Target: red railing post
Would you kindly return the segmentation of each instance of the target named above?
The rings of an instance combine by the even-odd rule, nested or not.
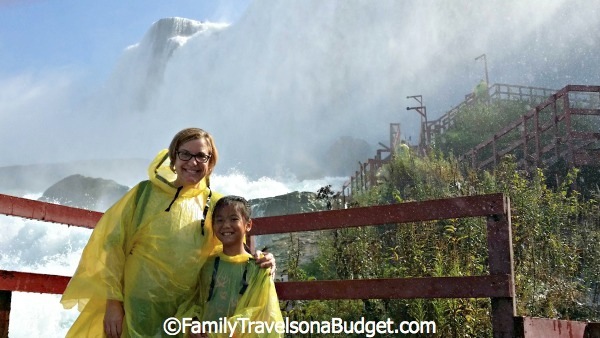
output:
[[[563,96],[563,108],[565,112],[566,118],[565,120],[566,128],[567,145],[568,149],[567,157],[567,161],[570,167],[574,165],[573,163],[574,157],[574,151],[572,123],[572,114],[570,104],[569,95],[569,91]]]
[[[539,168],[542,160],[541,148],[540,131],[539,115],[540,111],[539,106],[536,106],[534,110],[534,128],[535,146],[536,152],[534,166]]]
[[[493,334],[493,338],[511,338],[515,336],[515,327],[514,318],[516,315],[516,305],[514,285],[514,272],[511,223],[510,216],[510,204],[508,196],[505,196],[503,209],[495,214],[487,217],[487,241],[488,247],[490,275],[509,275],[511,280],[511,297],[491,298],[492,312],[491,311]]]
[[[11,300],[12,292],[8,291],[0,290],[0,338],[8,338],[9,323],[11,304]]]
[[[529,170],[528,157],[528,145],[527,141],[528,137],[527,132],[527,120],[524,114],[522,117],[522,125],[523,131],[522,129],[521,135],[523,146],[523,162],[524,170],[527,171]]]

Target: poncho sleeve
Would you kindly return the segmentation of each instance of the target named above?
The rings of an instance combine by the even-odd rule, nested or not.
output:
[[[65,308],[72,308],[76,303],[80,312],[90,300],[104,302],[108,299],[123,301],[123,280],[125,261],[126,256],[133,246],[132,239],[136,226],[132,221],[136,206],[136,198],[140,185],[138,184],[110,208],[106,211],[97,224],[83,252],[77,269],[61,298],[61,302]]]

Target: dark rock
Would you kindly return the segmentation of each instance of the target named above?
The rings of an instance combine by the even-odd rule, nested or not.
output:
[[[47,189],[38,200],[42,201],[91,210],[104,211],[113,204],[130,189],[126,186],[120,185],[114,181],[98,178],[92,178],[76,174],[64,178]]]
[[[307,232],[289,233],[257,236],[256,241],[256,248],[261,249],[267,247],[269,252],[273,253],[277,260],[279,267],[287,267],[288,256],[292,247],[292,242],[300,248],[300,265],[306,264],[314,259],[318,252],[318,237],[323,235],[323,231],[313,231]],[[321,211],[326,210],[325,202],[316,198],[317,194],[310,192],[293,192],[284,195],[266,198],[254,199],[249,201],[252,207],[253,218],[286,215]]]

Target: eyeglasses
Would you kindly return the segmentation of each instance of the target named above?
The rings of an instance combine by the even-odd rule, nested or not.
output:
[[[179,159],[183,161],[188,161],[192,159],[192,157],[196,159],[197,162],[202,163],[207,163],[211,157],[211,155],[202,153],[202,152],[196,154],[192,154],[186,151],[178,151],[177,154]]]

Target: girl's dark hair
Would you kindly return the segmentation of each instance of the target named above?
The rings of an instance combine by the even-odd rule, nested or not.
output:
[[[245,220],[245,221],[249,221],[251,218],[251,210],[250,206],[248,202],[245,198],[238,196],[233,195],[229,195],[221,198],[216,202],[212,216],[214,223],[214,218],[220,208],[231,205],[235,207],[241,213]]]

